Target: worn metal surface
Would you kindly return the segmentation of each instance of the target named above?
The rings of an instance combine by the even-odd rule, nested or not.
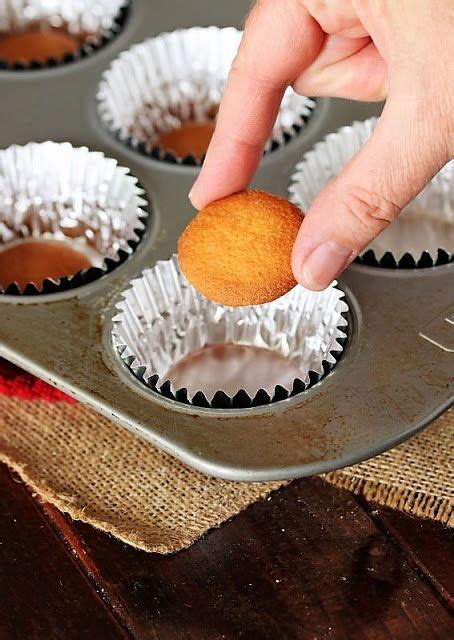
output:
[[[76,291],[30,299],[4,296],[0,298],[0,354],[76,397],[194,467],[207,473],[235,480],[263,480],[309,475],[347,465],[374,455],[406,439],[443,411],[452,401],[453,353],[425,337],[425,327],[442,315],[452,301],[454,265],[414,271],[397,271],[354,266],[340,279],[352,311],[350,339],[342,359],[331,374],[300,396],[266,407],[237,411],[205,410],[177,404],[150,392],[126,369],[112,347],[110,335],[114,305],[131,278],[160,259],[166,259],[174,252],[179,234],[193,214],[186,196],[197,170],[191,167],[175,167],[144,158],[127,149],[102,129],[96,111],[95,94],[102,71],[121,50],[158,32],[195,24],[240,25],[249,2],[237,0],[227,3],[198,0],[191,3],[169,0],[163,10],[161,2],[134,0],[130,18],[122,34],[110,45],[91,58],[65,68],[36,72],[0,72],[0,91],[3,118],[0,128],[0,146],[52,139],[101,150],[128,166],[141,182],[154,206],[149,227],[135,254],[111,274]],[[285,147],[265,157],[254,185],[284,195],[295,163],[314,142],[345,123],[379,112],[378,106],[323,99],[305,131]]]

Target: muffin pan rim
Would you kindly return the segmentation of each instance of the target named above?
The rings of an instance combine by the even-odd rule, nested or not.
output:
[[[347,464],[352,464],[364,458],[364,449],[358,450],[348,458],[338,458],[336,462],[328,460],[288,466],[270,467],[266,470],[250,468],[223,463],[206,456],[195,456],[190,448],[175,445],[172,439],[152,429],[145,429],[139,426],[141,435],[180,459],[202,471],[232,480],[260,480],[282,479],[326,471]],[[449,398],[446,401],[406,430],[381,443],[380,447],[374,449],[368,455],[374,455],[401,441],[424,426],[428,420],[433,418],[449,405]],[[230,420],[218,410],[210,412],[216,415],[210,416],[203,412],[180,404],[179,410],[166,408],[167,416],[199,414],[200,419],[213,417],[220,428],[227,423],[233,425],[237,419],[245,416],[234,416],[234,421]],[[124,412],[114,412],[98,401],[97,407],[105,415],[118,421],[136,434],[138,427]],[[265,407],[259,407],[245,417],[249,419],[266,418],[270,413],[276,417],[277,413],[271,409],[272,405]],[[148,396],[147,390],[136,380],[125,380],[125,376],[120,376],[121,380],[142,398]],[[319,394],[323,384],[318,384],[299,397],[313,400]],[[341,372],[342,362],[327,379],[333,380]],[[289,410],[301,408],[304,412],[304,402],[295,402],[295,406],[288,406]],[[35,366],[31,369],[46,379],[46,375]],[[351,358],[356,357],[360,344],[358,340]],[[109,355],[105,349],[102,357],[109,365]],[[9,349],[8,357],[12,360],[18,362]],[[85,401],[91,403],[90,399],[82,392]],[[359,321],[361,324],[361,305],[359,305]],[[110,340],[110,332],[105,330],[105,334]],[[80,396],[81,392],[79,387],[79,391],[72,394]],[[343,290],[347,288],[342,281]],[[24,364],[23,360],[19,359],[20,364]],[[453,271],[453,265],[448,266]],[[63,386],[64,390],[68,391],[67,387]],[[345,362],[346,368],[349,362]]]

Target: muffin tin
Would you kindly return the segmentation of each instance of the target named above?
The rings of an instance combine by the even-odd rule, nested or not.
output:
[[[38,296],[0,295],[0,354],[75,397],[144,438],[205,473],[234,480],[269,480],[311,475],[358,462],[398,444],[429,423],[451,403],[454,342],[453,264],[421,269],[383,269],[354,263],[339,281],[349,307],[349,336],[340,361],[322,380],[303,393],[271,405],[241,409],[218,409],[190,406],[154,393],[139,381],[124,364],[112,343],[111,335],[116,307],[131,280],[160,260],[168,260],[175,250],[177,239],[193,213],[186,197],[198,168],[164,163],[142,156],[115,139],[101,124],[96,107],[96,94],[102,73],[121,50],[161,32],[192,25],[202,17],[204,25],[239,26],[250,2],[213,3],[202,0],[186,3],[170,0],[165,7],[147,0],[133,0],[123,29],[114,40],[93,55],[68,66],[42,70],[0,72],[0,89],[4,116],[0,134],[0,147],[50,140],[88,147],[116,159],[137,177],[152,205],[145,232],[135,252],[111,273],[77,289]],[[253,186],[286,196],[289,179],[298,160],[316,142],[342,125],[379,113],[379,106],[321,99],[303,131],[283,147],[265,156]]]

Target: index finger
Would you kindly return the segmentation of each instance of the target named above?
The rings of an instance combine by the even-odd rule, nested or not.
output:
[[[285,89],[296,79],[318,54],[324,37],[317,23],[310,15],[299,0],[259,0],[251,11],[246,23],[244,35],[228,78],[226,89],[219,110],[216,127],[201,172],[190,193],[191,202],[198,210],[214,200],[246,188],[255,172],[260,161],[266,141],[273,127]]]

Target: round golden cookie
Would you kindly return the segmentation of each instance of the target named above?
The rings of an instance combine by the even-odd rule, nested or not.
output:
[[[300,210],[285,199],[260,191],[244,191],[213,202],[199,212],[186,228],[178,242],[178,256],[183,273],[192,285],[207,298],[224,305],[235,306],[262,304],[277,299],[294,287],[296,283],[291,268],[291,253],[302,219]]]

